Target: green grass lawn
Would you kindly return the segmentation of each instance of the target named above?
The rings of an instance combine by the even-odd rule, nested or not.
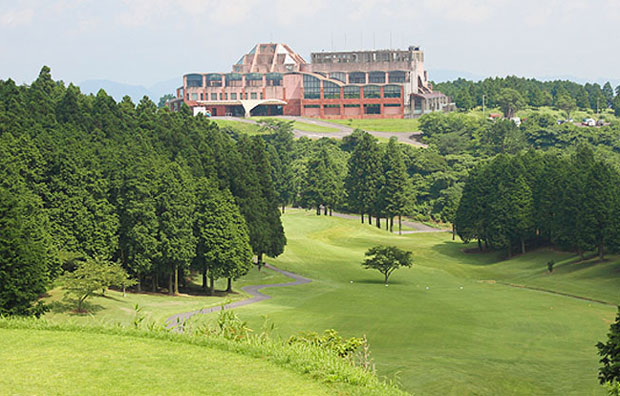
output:
[[[237,309],[238,314],[254,328],[260,328],[265,314],[276,324],[278,334],[285,337],[300,330],[322,331],[332,327],[347,336],[367,334],[379,374],[394,378],[407,390],[419,394],[519,394],[596,395],[605,393],[596,380],[598,364],[596,342],[604,339],[616,312],[616,307],[551,293],[514,287],[502,282],[553,290],[618,303],[620,281],[618,258],[601,264],[575,263],[571,254],[542,250],[508,261],[501,261],[498,254],[463,253],[463,243],[452,242],[449,232],[397,236],[353,220],[318,216],[302,211],[290,210],[283,218],[288,240],[286,252],[271,263],[314,279],[312,283],[294,287],[265,289],[274,299]],[[388,287],[383,285],[381,274],[360,267],[365,249],[377,244],[392,244],[411,250],[414,255],[414,268],[396,271]],[[553,274],[546,273],[546,263],[551,257],[558,262]],[[200,319],[213,321],[214,316],[207,315]]]
[[[418,119],[347,119],[343,120],[327,119],[323,121],[344,125],[349,127],[372,131],[387,132],[412,132],[419,131],[419,124]]]
[[[194,280],[194,293],[177,296],[170,296],[159,293],[127,293],[125,297],[120,291],[108,290],[105,296],[96,295],[87,300],[88,314],[77,314],[72,312],[73,306],[63,301],[64,292],[58,287],[48,292],[49,296],[43,300],[51,305],[52,309],[43,318],[56,323],[71,322],[85,324],[111,324],[116,323],[126,325],[132,323],[136,316],[135,305],[138,304],[141,308],[140,314],[145,316],[145,321],[162,323],[169,317],[176,313],[198,310],[207,307],[216,306],[229,301],[236,301],[248,297],[239,288],[248,285],[286,282],[290,279],[272,271],[259,271],[252,269],[246,276],[233,283],[234,294],[225,295],[218,292],[216,296],[207,296],[202,293],[197,285],[201,283],[201,276],[197,274]],[[226,289],[226,279],[216,281],[216,291]]]
[[[263,134],[263,132],[259,131],[259,127],[258,125],[245,122],[229,120],[217,119],[211,119],[211,121],[216,123],[220,128],[230,128],[242,133],[249,135],[254,135]]]
[[[226,394],[249,395],[328,395],[334,393],[334,388],[260,358],[255,358],[213,348],[165,340],[108,334],[20,329],[0,329],[0,389],[0,393],[5,394],[122,395],[153,394],[161,395]]]

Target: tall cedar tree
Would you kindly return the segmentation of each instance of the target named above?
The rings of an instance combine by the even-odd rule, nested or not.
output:
[[[383,156],[383,168],[385,181],[381,188],[381,194],[384,205],[384,212],[389,222],[389,228],[391,233],[393,230],[393,218],[398,215],[399,223],[399,234],[402,228],[402,223],[401,219],[408,201],[410,191],[409,179],[400,148],[396,138],[392,137],[390,139]]]
[[[364,220],[364,214],[376,214],[376,204],[378,192],[380,186],[379,182],[381,177],[381,160],[380,151],[377,144],[377,139],[365,132],[359,132],[356,143],[348,163],[348,173],[345,182],[349,206],[360,213],[362,224]]]
[[[244,275],[250,270],[252,263],[252,252],[246,223],[229,191],[219,191],[215,183],[207,179],[200,179],[197,185],[197,203],[194,218],[194,233],[196,240],[196,252],[193,264],[203,273],[203,288],[207,288],[207,278],[210,279],[209,291],[212,296],[214,292],[214,281],[222,276],[228,278],[228,292],[232,291],[231,280]]]

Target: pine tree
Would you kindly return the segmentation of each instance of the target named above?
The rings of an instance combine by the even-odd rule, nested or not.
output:
[[[399,233],[401,233],[402,223],[401,218],[404,213],[405,208],[409,199],[409,195],[411,190],[407,171],[404,163],[403,156],[396,138],[392,136],[387,146],[383,158],[383,168],[385,180],[381,188],[381,192],[385,206],[384,210],[386,214],[386,218],[389,219],[389,228],[391,233],[393,230],[393,220],[394,216],[398,216],[399,220]]]

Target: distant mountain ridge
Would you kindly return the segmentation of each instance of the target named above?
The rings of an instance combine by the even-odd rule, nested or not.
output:
[[[159,82],[149,87],[141,85],[135,85],[108,80],[103,79],[89,80],[84,81],[78,84],[82,92],[86,94],[96,94],[101,88],[109,95],[113,97],[116,101],[120,101],[126,95],[130,96],[134,102],[138,102],[145,95],[149,97],[153,102],[157,103],[161,97],[167,94],[175,94],[176,88],[183,84],[180,77],[175,78]]]

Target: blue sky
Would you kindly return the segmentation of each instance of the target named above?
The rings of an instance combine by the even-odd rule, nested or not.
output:
[[[351,0],[347,1],[327,0],[298,1],[290,0],[28,0],[2,0],[0,4],[0,79],[12,78],[20,83],[32,81],[43,64],[50,65],[55,78],[77,82],[90,79],[107,79],[126,83],[148,85],[190,72],[225,71],[257,42],[286,42],[308,60],[310,52],[325,50],[386,48],[390,45],[403,48],[413,43],[424,48],[431,79],[433,69],[454,70],[484,76],[513,74],[526,77],[571,76],[591,80],[602,78],[620,79],[620,0]]]

